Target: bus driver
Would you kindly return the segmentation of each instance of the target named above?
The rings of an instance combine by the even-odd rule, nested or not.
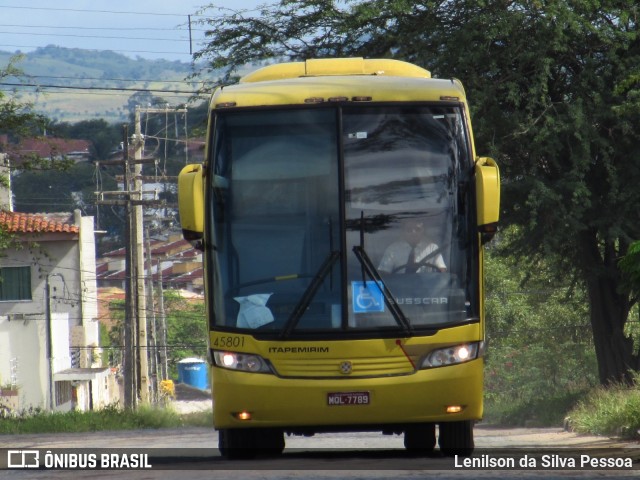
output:
[[[438,250],[437,244],[425,238],[425,230],[424,223],[420,220],[414,219],[404,220],[402,227],[402,238],[394,242],[387,247],[378,268],[379,271],[389,273],[421,273],[438,271],[441,272],[446,272],[447,268],[440,253],[432,254]]]

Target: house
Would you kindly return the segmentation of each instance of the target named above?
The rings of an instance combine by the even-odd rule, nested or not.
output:
[[[171,235],[165,240],[154,240],[150,242],[150,276],[155,283],[161,282],[164,289],[184,290],[191,293],[202,294],[204,290],[202,259],[202,253],[192,247],[190,243],[184,240],[180,234]],[[104,254],[97,262],[97,281],[99,287],[114,287],[124,289],[126,280],[125,265],[126,250],[124,247]],[[149,261],[146,267],[149,271]]]
[[[114,402],[115,379],[110,369],[100,365],[93,217],[83,217],[78,209],[72,214],[66,213],[28,214],[2,210],[0,214],[0,228],[14,238],[13,244],[3,250],[0,261],[0,404],[10,404],[12,408],[21,410],[32,407],[59,411],[97,409]]]
[[[91,157],[92,142],[88,140],[76,139],[70,139],[42,136],[43,137],[26,138],[22,140],[18,144],[9,143],[7,136],[5,135],[0,137],[0,144],[3,144],[5,151],[14,165],[19,165],[29,158],[35,157],[40,159],[55,160],[60,160],[65,159],[72,160],[76,163],[83,161],[88,161]]]

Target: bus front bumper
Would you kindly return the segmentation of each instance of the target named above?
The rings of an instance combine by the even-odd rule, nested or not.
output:
[[[274,375],[240,372],[214,367],[214,424],[217,429],[264,427],[274,428],[319,427],[332,426],[346,430],[356,430],[365,425],[401,425],[405,424],[470,420],[482,419],[483,365],[482,358],[470,362],[449,366],[422,370],[406,375],[371,378],[281,378]]]

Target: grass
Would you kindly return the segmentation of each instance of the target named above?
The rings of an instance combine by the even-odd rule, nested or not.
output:
[[[569,424],[573,430],[582,433],[621,437],[627,439],[640,439],[640,388],[637,377],[635,385],[614,384],[607,387],[600,387],[595,389],[569,413]]]
[[[488,400],[485,407],[485,423],[497,425],[534,427],[551,426],[561,426],[568,412],[569,426],[577,432],[634,439],[640,438],[640,383],[633,386],[618,384],[606,387],[599,387],[586,394],[569,394],[556,398],[542,398],[516,402],[496,402]],[[141,406],[136,411],[120,409],[116,404],[99,411],[81,412],[50,413],[39,410],[24,411],[0,420],[0,434],[55,433],[90,432],[94,431],[193,427],[212,427],[212,414],[210,410],[181,415],[170,407],[157,407]]]
[[[565,426],[578,433],[616,437],[635,440],[640,439],[640,377],[637,377],[635,385],[618,384],[597,387],[589,391],[570,393],[554,397],[541,397],[533,399],[512,401],[498,400],[489,398],[485,402],[485,412],[484,423],[499,426],[519,426],[530,427]]]
[[[212,425],[212,416],[210,411],[181,415],[170,407],[153,407],[143,406],[135,410],[125,410],[114,405],[101,410],[85,412],[78,411],[49,413],[38,410],[23,411],[11,417],[3,418],[0,422],[0,434],[55,433],[88,432],[108,430],[153,429],[166,428],[174,428]]]
[[[587,392],[569,392],[561,395],[507,401],[503,396],[499,400],[489,398],[485,400],[485,409],[483,423],[499,426],[521,426],[534,428],[539,427],[562,426],[567,414]]]

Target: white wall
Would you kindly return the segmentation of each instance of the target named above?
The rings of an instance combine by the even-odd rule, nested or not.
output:
[[[76,210],[75,215],[76,223],[80,225],[79,251],[81,308],[82,324],[84,328],[85,338],[84,345],[90,346],[92,345],[99,346],[98,295],[96,273],[96,265],[95,261],[96,257],[94,223],[94,217],[81,217],[80,211]],[[100,366],[94,364],[91,360],[92,352],[87,350],[88,363],[82,367]]]
[[[46,317],[49,309],[51,321],[51,336],[53,344],[53,364],[54,372],[69,368],[71,364],[69,348],[71,339],[70,332],[72,327],[86,327],[80,347],[99,343],[99,325],[97,319],[97,292],[95,276],[95,247],[93,243],[93,217],[80,217],[78,213],[75,220],[80,224],[81,234],[52,234],[34,235],[30,241],[23,243],[23,248],[4,252],[5,256],[0,258],[0,267],[31,266],[32,299],[28,301],[0,302],[0,383],[5,384],[10,381],[12,360],[17,360],[17,380],[22,408],[34,407],[47,408],[49,391]],[[46,290],[47,278],[49,282],[49,296]],[[85,363],[84,367],[92,366]]]
[[[17,362],[17,381],[19,388],[19,402],[22,408],[34,407],[43,409],[47,408],[48,376],[46,345],[45,341],[46,331],[45,315],[38,315],[28,316],[23,319],[18,319],[3,315],[0,319],[0,372],[3,384],[8,382],[10,373],[8,368],[12,360]]]

